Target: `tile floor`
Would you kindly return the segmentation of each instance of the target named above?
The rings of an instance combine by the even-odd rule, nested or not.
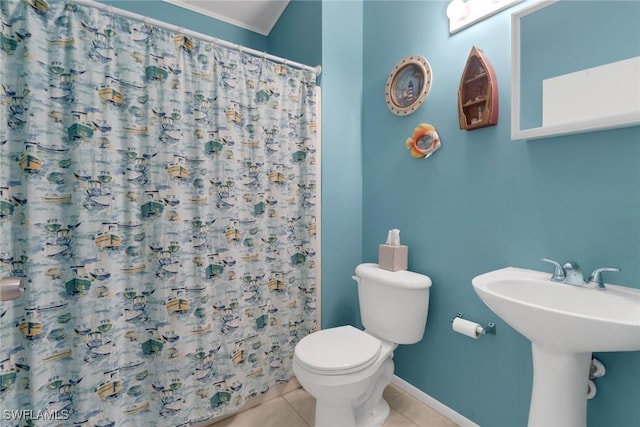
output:
[[[314,425],[315,409],[315,399],[303,389],[299,388],[284,395],[266,402],[260,405],[213,424],[209,427],[308,427]],[[456,427],[456,424],[392,384],[384,391],[384,396],[391,408],[391,412],[382,427]]]

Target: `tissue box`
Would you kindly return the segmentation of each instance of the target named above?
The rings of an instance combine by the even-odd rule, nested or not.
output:
[[[380,268],[391,271],[406,270],[408,265],[408,246],[403,245],[395,246],[385,244],[381,244],[379,247],[379,261],[378,263]]]

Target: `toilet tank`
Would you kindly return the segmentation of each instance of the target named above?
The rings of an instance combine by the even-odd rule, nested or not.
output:
[[[410,344],[418,342],[422,339],[426,325],[429,300],[429,290],[432,283],[428,276],[404,270],[393,272],[379,268],[378,264],[366,263],[357,266],[355,279],[358,284],[358,291],[361,321],[366,331],[378,337],[396,344]]]

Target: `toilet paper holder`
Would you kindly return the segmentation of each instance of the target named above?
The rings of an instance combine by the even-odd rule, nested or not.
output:
[[[481,326],[482,330],[478,332],[484,335],[490,334],[495,336],[496,332],[496,327],[495,323],[491,322],[485,326]],[[456,318],[463,318],[463,314],[461,312],[457,312],[455,318],[454,316],[451,320],[452,323]]]

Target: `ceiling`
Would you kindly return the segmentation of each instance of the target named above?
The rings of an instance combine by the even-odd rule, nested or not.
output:
[[[266,36],[270,32],[289,2],[289,0],[163,0],[170,3],[217,19]]]

